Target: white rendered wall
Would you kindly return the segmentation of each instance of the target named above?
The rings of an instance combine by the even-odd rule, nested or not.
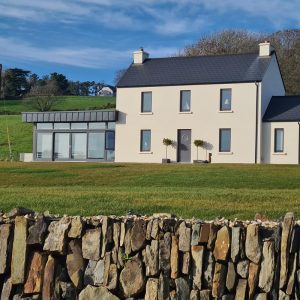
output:
[[[281,164],[298,164],[299,154],[299,126],[297,122],[267,122],[263,124],[263,134],[264,138],[263,141],[264,155],[262,158],[262,163]],[[275,128],[284,128],[284,149],[283,153],[275,153],[274,150]]]
[[[165,147],[162,143],[163,138],[169,138],[177,142],[177,129],[192,129],[192,142],[196,139],[201,139],[209,143],[212,147],[207,151],[200,148],[199,159],[206,159],[209,152],[212,152],[212,163],[255,163],[255,135],[256,113],[256,83],[237,83],[234,84],[194,85],[188,86],[172,86],[137,88],[117,88],[117,109],[119,113],[119,120],[116,124],[116,162],[145,162],[160,163],[165,156]],[[219,152],[219,128],[231,128],[231,152],[224,154]],[[219,112],[220,98],[220,89],[232,88],[232,112]],[[141,129],[151,129],[152,138],[151,153],[140,153],[140,133]],[[191,90],[191,113],[179,113],[180,90]],[[141,114],[141,92],[152,91],[152,114]],[[169,148],[169,158],[173,161],[177,161],[177,146]],[[196,147],[192,145],[191,162],[196,158]]]

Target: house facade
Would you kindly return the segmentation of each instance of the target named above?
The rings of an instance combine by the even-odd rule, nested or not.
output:
[[[77,112],[71,117],[72,112],[42,113],[23,113],[23,121],[34,123],[34,143],[33,160],[89,160],[146,163],[161,163],[165,157],[166,149],[162,142],[164,138],[172,139],[172,145],[168,147],[168,158],[173,162],[190,163],[197,159],[208,160],[213,163],[267,163],[300,164],[300,96],[289,97],[285,95],[285,89],[275,52],[269,42],[259,44],[259,53],[251,54],[187,57],[175,57],[150,59],[148,54],[142,49],[134,53],[133,61],[117,85],[116,111]],[[75,139],[82,145],[81,155],[74,155]],[[63,158],[59,153],[57,144],[62,144],[66,139]],[[204,146],[198,149],[192,144],[196,140],[204,140]],[[48,142],[49,153],[44,158],[41,149]],[[98,147],[93,150],[102,154],[89,155],[94,143]],[[61,123],[68,123],[65,128]]]

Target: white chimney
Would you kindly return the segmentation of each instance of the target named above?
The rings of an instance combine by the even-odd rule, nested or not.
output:
[[[259,56],[263,57],[270,56],[274,50],[273,46],[271,45],[269,41],[265,41],[265,42],[259,44]]]
[[[134,64],[143,64],[144,60],[148,58],[149,58],[149,54],[146,52],[145,52],[143,48],[140,48],[140,50],[134,52],[133,55],[134,60]]]

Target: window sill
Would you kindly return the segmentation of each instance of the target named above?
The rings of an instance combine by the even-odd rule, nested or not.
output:
[[[190,111],[188,112],[179,112],[179,114],[192,114],[194,113]]]
[[[234,113],[234,111],[232,110],[220,110],[217,112],[222,113]]]
[[[143,152],[139,152],[139,154],[153,154],[153,152],[149,151],[141,151]]]
[[[233,152],[218,152],[219,155],[233,155]]]
[[[287,155],[287,153],[285,152],[273,152],[272,155]]]
[[[140,115],[153,115],[153,112],[140,112]]]

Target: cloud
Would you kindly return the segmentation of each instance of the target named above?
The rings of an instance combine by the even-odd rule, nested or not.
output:
[[[61,47],[45,48],[37,47],[26,42],[22,42],[9,38],[0,37],[0,54],[4,57],[21,61],[35,61],[79,67],[94,69],[113,69],[126,61],[128,64],[131,60],[133,49],[119,50],[104,48],[95,48],[89,47],[75,48]],[[176,48],[168,47],[165,48],[147,49],[153,57],[168,56],[174,55]]]

